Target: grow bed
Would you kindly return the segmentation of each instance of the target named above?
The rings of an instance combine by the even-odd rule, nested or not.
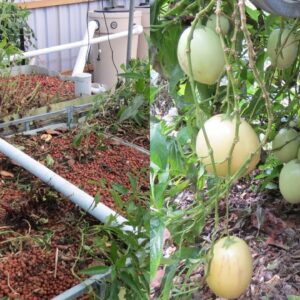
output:
[[[84,277],[76,275],[78,270],[90,266],[107,263],[105,251],[109,251],[109,243],[110,237],[96,229],[98,221],[86,215],[72,203],[64,199],[60,195],[5,157],[0,155],[1,176],[0,183],[0,297],[9,297],[13,299],[50,299],[81,281]],[[107,139],[91,134],[83,139],[80,148],[75,148],[71,145],[78,131],[66,132],[62,130],[52,130],[36,136],[19,136],[9,139],[9,142],[19,147],[31,156],[48,166],[55,171],[93,196],[97,194],[101,195],[100,201],[114,209],[123,211],[114,201],[110,191],[114,185],[122,186],[130,191],[131,187],[128,175],[130,173],[137,180],[140,203],[135,204],[146,205],[146,196],[148,188],[148,178],[147,171],[149,163],[148,156],[136,150]],[[84,241],[86,247],[82,247],[82,238],[89,231],[89,238]],[[93,248],[98,249],[93,255],[87,249]],[[128,199],[124,194],[123,201]],[[54,263],[57,255],[58,262]]]
[[[69,100],[76,98],[74,93],[75,89],[74,82],[70,81],[64,81],[55,76],[49,76],[41,74],[22,74],[14,76],[0,76],[0,119],[12,114],[17,114],[21,117],[31,109],[50,105],[51,104]]]

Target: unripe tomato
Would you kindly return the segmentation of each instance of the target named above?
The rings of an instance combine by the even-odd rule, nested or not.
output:
[[[205,122],[204,126],[206,130],[210,144],[212,148],[218,176],[226,176],[228,171],[228,161],[227,159],[229,155],[235,135],[235,130],[236,120],[226,119],[224,114],[220,114],[212,117]],[[241,123],[239,127],[239,139],[232,154],[231,169],[230,175],[236,173],[250,156],[253,153],[259,148],[260,143],[256,133],[252,128],[245,120],[241,119]],[[206,167],[208,173],[213,174],[213,169],[212,162],[209,156],[209,151],[205,141],[204,135],[202,130],[200,130],[197,137],[196,144],[196,152],[201,161]],[[247,174],[255,168],[260,158],[260,150],[253,157],[247,168],[246,173]]]
[[[272,143],[272,147],[274,155],[282,162],[288,162],[291,160],[295,159],[297,156],[297,152],[300,144],[299,135],[295,129],[289,128],[291,129],[283,128],[277,133]],[[279,150],[274,150],[277,149]]]
[[[208,275],[206,280],[209,287],[217,296],[229,299],[237,298],[246,291],[251,281],[253,270],[253,265],[252,258],[249,247],[247,245],[243,240],[235,236],[225,237],[218,240],[210,251],[212,258],[208,267]]]
[[[269,38],[267,48],[267,52],[271,59],[272,64],[280,69],[285,69],[291,66],[297,57],[298,47],[299,44],[294,34],[292,32],[289,36],[290,31],[286,29],[282,30],[282,34],[280,29],[275,29],[271,34]],[[281,48],[284,43],[284,45],[281,52],[279,54],[278,52]],[[279,43],[280,34],[281,32],[281,38]]]
[[[206,27],[197,27],[193,33],[193,37],[191,43],[191,58],[193,75],[195,80],[201,83],[210,85],[215,83],[220,77],[224,70],[225,62],[224,56],[224,52],[218,35],[211,29]],[[187,42],[189,33],[191,29],[189,26],[182,34],[179,40],[177,51],[178,59],[180,65],[183,71],[189,75],[188,55],[186,51],[187,49]]]
[[[297,160],[293,160],[285,164],[280,173],[279,180],[279,185],[280,191],[285,200],[293,204],[300,203],[300,191],[299,187],[300,179],[300,162]]]
[[[227,17],[220,15],[219,20],[220,28],[223,35],[227,35],[230,29],[230,23]],[[210,16],[206,24],[207,27],[212,29],[212,30],[216,31],[217,19],[216,15],[215,14],[211,16]]]

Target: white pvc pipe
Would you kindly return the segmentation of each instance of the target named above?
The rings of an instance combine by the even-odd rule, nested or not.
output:
[[[46,48],[25,52],[21,54],[17,54],[10,57],[10,61],[13,61],[19,59],[23,59],[32,57],[61,51],[69,49],[81,47],[99,43],[106,42],[106,41],[116,39],[128,36],[128,31],[123,31],[118,33],[117,33],[94,38],[88,41],[79,41],[71,43]],[[142,33],[144,28],[140,25],[135,25],[132,32],[133,35],[138,35]]]
[[[87,55],[90,48],[90,46],[89,44],[86,46],[82,46],[79,51],[76,61],[73,71],[72,76],[74,76],[78,74],[83,73],[87,58]],[[89,43],[90,40],[94,37],[94,34],[95,32],[99,27],[98,23],[95,21],[91,21],[88,23],[88,27],[85,34],[83,41]]]
[[[126,219],[108,207],[101,203],[99,203],[95,206],[94,198],[89,195],[57,174],[49,169],[26,154],[20,150],[16,148],[4,140],[0,138],[0,152],[1,152],[12,160],[16,162],[25,169],[40,179],[48,185],[64,195],[67,198],[102,222],[107,223],[109,216],[115,216],[115,225],[119,225],[128,221]],[[133,231],[133,226],[123,225],[122,229],[125,231]]]

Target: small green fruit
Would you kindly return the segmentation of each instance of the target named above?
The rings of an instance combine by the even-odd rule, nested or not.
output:
[[[224,53],[220,40],[219,36],[211,29],[206,27],[197,27],[193,33],[193,37],[191,43],[191,56],[192,70],[194,78],[198,82],[210,85],[216,83],[222,74],[223,73],[225,64]],[[178,59],[180,65],[183,71],[187,74],[189,74],[189,69],[187,49],[187,44],[189,33],[192,27],[188,27],[182,34],[179,40],[178,45],[177,51]]]
[[[297,56],[299,43],[296,39],[295,35],[285,28],[282,32],[280,29],[275,29],[271,34],[269,38],[267,48],[267,52],[271,59],[273,65],[280,69],[285,69],[291,66],[294,62]],[[277,52],[281,49],[280,53]],[[279,43],[279,38],[280,38],[280,42]],[[280,37],[281,33],[281,38]]]
[[[230,27],[230,23],[227,17],[220,15],[219,20],[220,28],[223,35],[227,35],[229,33]],[[210,28],[215,31],[216,31],[217,19],[216,15],[214,14],[215,15],[211,15],[208,20],[206,26]]]
[[[278,133],[275,137],[272,144],[273,153],[281,162],[285,163],[290,161],[296,158],[297,156],[298,149],[300,144],[299,136],[298,132],[294,129],[290,128],[291,129],[283,128]]]
[[[280,173],[279,180],[279,185],[280,191],[285,200],[289,202],[290,203],[295,204],[300,203],[300,191],[299,187],[300,179],[300,163],[299,161],[295,159],[285,164]]]

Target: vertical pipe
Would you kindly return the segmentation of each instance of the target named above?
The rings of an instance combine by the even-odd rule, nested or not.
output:
[[[132,34],[133,22],[134,12],[135,0],[130,0],[129,14],[128,31],[128,35],[127,52],[126,65],[127,67],[131,58],[132,39]]]
[[[94,21],[90,21],[88,24],[88,27],[83,40],[86,43],[88,43],[88,45],[84,46],[81,47],[79,51],[75,65],[73,71],[72,76],[74,76],[83,72],[86,63],[87,57],[90,47],[90,40],[93,39],[95,31],[99,28],[99,26],[98,22]]]

